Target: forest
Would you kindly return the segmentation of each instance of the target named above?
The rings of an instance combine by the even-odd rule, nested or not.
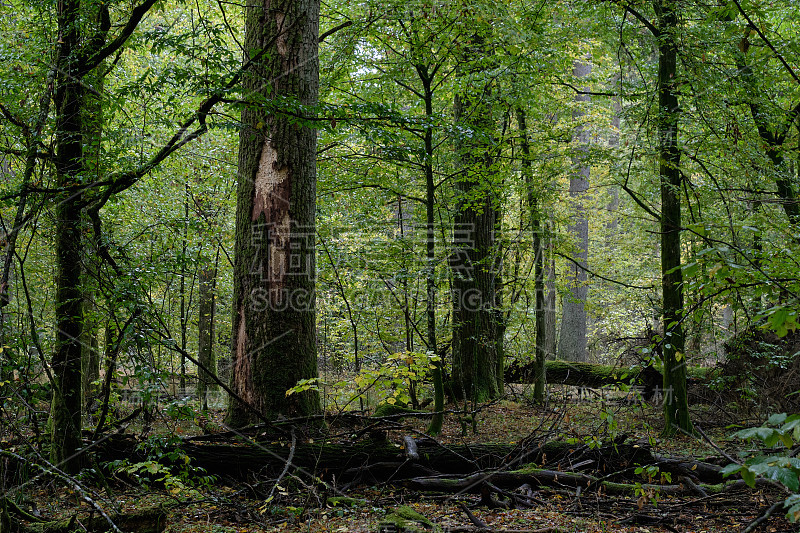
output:
[[[800,12],[793,0],[473,0],[261,0],[0,0],[0,348],[0,532],[495,532],[499,533],[797,531],[800,509]]]

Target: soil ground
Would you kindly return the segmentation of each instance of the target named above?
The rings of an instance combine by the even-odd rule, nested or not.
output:
[[[401,505],[415,509],[443,531],[467,531],[471,524],[462,504],[492,531],[589,532],[643,532],[666,531],[725,533],[740,531],[784,495],[752,489],[716,496],[669,497],[654,491],[623,497],[594,493],[577,494],[573,488],[536,489],[529,493],[533,506],[526,509],[492,509],[477,506],[480,496],[468,494],[422,494],[391,483],[368,486],[337,486],[336,480],[320,481],[289,472],[279,482],[255,476],[245,482],[218,479],[201,482],[194,476],[162,478],[150,475],[150,483],[136,483],[136,475],[116,475],[101,484],[87,472],[83,478],[98,505],[122,511],[158,505],[167,513],[166,530],[171,533],[208,532],[354,532],[403,531],[388,523],[386,518]],[[569,439],[589,444],[624,439],[648,445],[658,454],[700,458],[720,455],[706,440],[682,435],[663,439],[660,407],[627,400],[624,394],[590,394],[584,399],[575,398],[575,390],[553,388],[550,403],[543,407],[528,403],[521,389],[510,388],[507,399],[477,408],[474,424],[459,414],[449,413],[439,440],[444,444],[511,444],[533,436],[540,440]],[[66,491],[58,480],[43,477],[14,492],[15,501],[46,519],[71,516],[80,510],[79,522],[90,514],[90,507],[74,492]],[[723,426],[719,414],[702,408],[694,409],[694,419],[716,445],[733,455],[743,451],[744,443],[728,438],[735,428]],[[166,417],[153,430],[185,437],[202,433],[195,420],[174,421]],[[402,436],[425,431],[425,419],[406,419],[387,435],[392,442],[401,443]],[[797,531],[778,512],[757,531]],[[222,411],[209,412],[210,423],[221,423]],[[347,497],[353,500],[330,500],[337,497]],[[642,477],[641,482],[658,481]],[[420,531],[433,529],[421,526]]]

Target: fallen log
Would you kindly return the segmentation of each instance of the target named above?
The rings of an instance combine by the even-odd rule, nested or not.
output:
[[[70,533],[74,531],[105,532],[110,530],[110,525],[106,518],[101,516],[80,517],[73,515],[72,517],[53,521],[42,521],[27,525],[17,524],[17,531],[21,533]],[[109,515],[112,521],[120,531],[127,533],[162,533],[166,527],[167,514],[161,507],[135,510],[128,512]]]
[[[690,476],[696,482],[718,483],[722,480],[718,466],[689,459],[654,456],[646,445],[622,442],[591,448],[580,442],[553,441],[509,444],[459,445],[444,446],[431,439],[414,439],[404,438],[404,446],[384,439],[366,439],[357,442],[317,441],[297,442],[293,448],[292,465],[323,477],[335,476],[338,481],[351,482],[363,479],[371,481],[401,480],[435,473],[462,476],[490,469],[518,469],[528,464],[545,465],[553,469],[570,470],[591,470],[608,473],[621,471],[639,465],[657,464],[663,471],[679,476]],[[281,441],[238,443],[200,443],[183,441],[178,449],[191,459],[191,466],[203,468],[207,473],[236,480],[275,476],[282,472],[291,452],[290,443]],[[151,459],[137,447],[140,441],[130,436],[116,435],[97,447],[99,459],[105,461],[125,459],[133,463]],[[412,454],[409,439],[417,447]]]
[[[638,366],[624,367],[616,366],[555,360],[546,362],[545,367],[547,383],[582,387],[597,388],[608,386],[633,386],[640,390],[644,398],[651,399],[663,385],[663,376],[657,369],[651,366],[644,367]],[[522,364],[515,360],[505,371],[504,378],[507,383],[532,383],[535,377],[534,361]],[[688,380],[690,384],[699,384],[709,370],[701,367],[688,367]]]
[[[695,485],[684,481],[678,484],[664,485],[645,483],[625,483],[606,480],[584,473],[531,468],[509,472],[480,472],[458,478],[450,476],[418,477],[407,480],[402,484],[407,488],[423,492],[462,493],[479,493],[484,484],[489,483],[502,489],[515,489],[525,485],[553,488],[562,488],[579,489],[583,491],[600,491],[606,494],[634,496],[644,494],[678,495],[695,494],[699,488],[706,494],[717,494],[742,489],[747,486],[743,480],[730,481],[717,484],[705,484]],[[769,480],[759,479],[757,485],[763,487],[774,486]]]
[[[654,387],[660,386],[663,380],[660,372],[652,367],[622,367],[606,365],[555,360],[546,362],[545,366],[547,383],[597,388],[610,385],[629,385],[633,380],[634,384]],[[505,381],[509,383],[532,383],[535,376],[534,365],[533,361],[524,364],[514,361],[505,371]]]
[[[431,439],[415,439],[417,460],[411,459],[412,455],[407,455],[408,444],[404,447],[386,440],[366,439],[357,442],[317,441],[298,442],[294,447],[293,464],[309,471],[340,476],[346,472],[354,475],[371,465],[384,465],[387,471],[403,464],[416,465],[442,473],[463,474],[503,465],[511,455],[517,456],[520,451],[519,445],[501,444],[443,446]],[[229,443],[207,443],[181,442],[178,449],[190,458],[192,466],[201,467],[211,474],[244,480],[264,470],[280,472],[289,456],[289,442],[273,441],[269,442]],[[140,462],[148,459],[146,453],[137,448],[139,441],[131,436],[116,435],[96,447],[99,459],[103,461],[126,459],[130,462]],[[576,445],[558,441],[526,446],[525,461],[533,461],[545,454],[551,458],[575,449]],[[419,475],[419,470],[412,475]]]

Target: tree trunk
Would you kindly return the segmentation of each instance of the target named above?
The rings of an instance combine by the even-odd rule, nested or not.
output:
[[[100,387],[94,384],[100,377],[99,320],[96,302],[97,286],[96,282],[99,278],[101,267],[96,248],[98,244],[89,238],[82,247],[84,274],[82,279],[83,301],[82,317],[83,323],[83,334],[81,339],[82,351],[82,387],[84,408],[88,408],[89,404],[96,399]],[[100,73],[104,65],[92,72],[84,78],[84,82],[91,85],[91,90],[85,93],[84,113],[82,126],[84,139],[84,163],[88,181],[100,182],[103,176],[102,159],[102,136],[104,125],[104,118],[102,100],[104,81]],[[87,234],[91,231],[92,223],[85,215],[82,222]],[[93,18],[100,20],[100,7],[92,5],[91,9],[95,11]]]
[[[320,410],[319,395],[311,390],[287,396],[286,392],[300,380],[317,377],[315,315],[315,205],[316,183],[316,130],[270,110],[270,100],[298,99],[301,115],[312,119],[310,107],[318,103],[318,50],[319,0],[301,0],[285,3],[263,0],[247,6],[246,13],[246,60],[257,59],[243,80],[245,96],[249,101],[242,114],[243,127],[240,134],[234,278],[235,282],[232,328],[232,390],[263,416],[312,414]],[[253,411],[232,398],[227,421],[236,427],[254,421]],[[267,52],[255,59],[263,48]]]
[[[544,326],[545,330],[544,341],[544,346],[546,357],[551,360],[555,359],[557,347],[556,322],[556,280],[555,257],[547,251],[552,249],[552,224],[548,223],[545,235],[544,253],[543,254],[545,287],[544,306]]]
[[[435,187],[433,169],[433,131],[431,126],[427,124],[424,137],[425,161],[426,197],[425,205],[426,209],[426,299],[427,348],[432,354],[438,355],[436,324],[436,270],[435,247]],[[444,400],[443,357],[433,362],[432,377],[434,388],[434,415],[427,430],[429,434],[436,435],[441,432],[443,421]],[[433,78],[426,65],[418,65],[415,67],[422,83],[426,117],[431,118],[433,114],[433,95],[432,86]]]
[[[198,359],[201,364],[216,375],[217,364],[214,349],[214,320],[216,307],[215,300],[216,269],[208,263],[199,271],[199,284]],[[198,367],[197,395],[204,411],[208,409],[208,393],[217,390],[218,387],[213,377]]]
[[[665,434],[672,434],[679,431],[692,432],[692,427],[689,417],[683,330],[682,325],[684,303],[681,264],[681,193],[680,150],[678,144],[679,109],[676,86],[677,48],[675,33],[678,27],[677,5],[671,0],[655,0],[654,5],[659,30],[658,97],[659,173],[661,188],[661,257],[664,343],[663,348],[663,371]]]
[[[55,313],[56,331],[52,366],[55,383],[51,408],[51,461],[67,473],[74,473],[80,468],[80,462],[76,452],[80,446],[82,421],[81,380],[82,291],[80,286],[81,260],[81,224],[80,193],[70,189],[59,196],[55,211],[56,216],[55,239],[56,285]],[[58,3],[57,19],[60,45],[57,58],[58,72],[55,83],[54,100],[56,112],[55,140],[56,150],[56,178],[58,187],[70,188],[79,185],[84,169],[82,124],[84,101],[84,92],[77,63],[80,39],[80,0],[65,0]]]
[[[542,214],[533,181],[528,137],[525,112],[521,108],[517,110],[518,126],[522,140],[521,144],[522,156],[522,174],[527,192],[527,199],[531,229],[533,239],[534,265],[535,317],[535,354],[532,381],[534,385],[533,397],[536,402],[543,403],[545,398],[546,374],[545,370],[546,352],[546,329],[544,273],[544,248],[542,240]]]
[[[492,138],[495,127],[490,104],[491,90],[489,83],[482,79],[470,79],[465,76],[463,92],[456,95],[454,106],[455,124],[465,132],[456,143],[462,169],[455,181],[457,204],[454,216],[454,250],[450,261],[453,272],[453,389],[455,394],[475,402],[483,402],[502,395],[502,376],[497,376],[497,370],[502,367],[499,335],[502,331],[499,316],[500,264],[495,235],[500,223],[500,203],[492,177]],[[475,44],[469,49],[470,57],[482,57],[484,53],[484,37],[476,34],[471,41]]]
[[[563,297],[561,330],[558,351],[559,358],[569,361],[585,362],[587,358],[587,334],[585,306],[588,294],[586,267],[588,258],[588,221],[584,195],[588,189],[590,173],[589,157],[589,131],[581,123],[588,110],[581,105],[590,101],[589,95],[575,94],[576,107],[573,113],[573,122],[577,123],[575,130],[576,153],[573,157],[573,165],[576,169],[570,177],[570,196],[572,200],[573,220],[570,231],[575,240],[577,248],[575,255],[576,263],[568,264],[568,293]],[[573,76],[578,79],[587,78],[591,73],[590,56],[583,60],[575,60]]]

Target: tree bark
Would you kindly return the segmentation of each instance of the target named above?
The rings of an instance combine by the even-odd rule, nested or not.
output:
[[[588,259],[588,220],[584,197],[588,189],[591,168],[588,161],[589,143],[589,131],[581,122],[588,111],[581,105],[590,102],[590,96],[585,94],[575,94],[576,107],[573,113],[573,122],[577,123],[574,132],[574,141],[577,145],[572,161],[575,170],[570,177],[570,193],[573,222],[569,228],[576,244],[575,263],[570,262],[567,275],[568,293],[564,295],[562,306],[562,318],[558,353],[558,357],[568,361],[587,362],[587,319],[585,307],[588,294],[586,267]],[[591,55],[586,58],[575,61],[573,74],[576,79],[587,78],[591,73]]]
[[[527,199],[532,236],[533,240],[534,262],[535,320],[535,356],[532,369],[532,382],[534,386],[533,397],[536,402],[543,403],[545,398],[546,374],[545,368],[546,354],[546,331],[544,267],[545,262],[542,229],[542,212],[539,208],[539,202],[533,182],[528,135],[525,112],[521,108],[517,110],[518,126],[521,136],[522,166],[522,174],[527,192]]]
[[[661,239],[662,305],[664,338],[663,349],[663,381],[665,434],[673,434],[678,431],[692,432],[692,425],[689,417],[683,330],[682,325],[684,303],[681,264],[681,204],[680,195],[682,175],[680,169],[680,149],[678,145],[679,121],[679,108],[676,83],[677,65],[677,44],[675,34],[678,28],[677,4],[671,0],[655,0],[654,5],[658,26],[658,113],[659,173],[662,205],[660,221]]]
[[[57,185],[68,190],[60,194],[55,210],[56,216],[55,239],[56,285],[55,313],[56,331],[52,368],[55,381],[51,409],[51,461],[67,473],[75,473],[80,467],[79,457],[76,453],[81,444],[82,411],[81,392],[81,347],[80,340],[82,332],[81,249],[81,194],[68,189],[80,184],[84,170],[83,131],[84,92],[78,63],[81,29],[79,0],[65,0],[58,3],[57,14],[59,45],[56,61],[58,68],[55,82],[54,101],[56,112],[55,141]]]
[[[256,62],[244,78],[243,84],[248,104],[242,112],[243,127],[240,134],[234,278],[235,282],[232,328],[232,390],[264,416],[313,414],[319,410],[319,395],[311,390],[287,396],[286,392],[300,380],[317,377],[315,315],[315,205],[316,183],[316,131],[307,124],[269,110],[273,102],[296,98],[304,119],[313,118],[311,108],[318,103],[318,56],[319,0],[298,0],[291,2],[264,0],[248,5],[246,12],[246,61],[266,48],[269,52]],[[232,398],[227,416],[230,424],[240,426],[254,421],[254,413]]]
[[[215,294],[216,276],[216,270],[211,264],[205,264],[199,273],[199,280],[198,359],[201,364],[216,375],[217,364],[214,349],[214,322],[216,306]],[[211,375],[198,368],[197,396],[204,411],[208,409],[208,393],[218,389],[216,382]]]
[[[424,136],[426,198],[425,202],[426,214],[426,332],[428,350],[438,356],[436,322],[436,269],[435,246],[435,187],[433,169],[433,130],[429,122],[426,127]],[[440,434],[443,423],[444,398],[443,367],[443,356],[438,360],[433,362],[432,377],[434,388],[434,408],[435,414],[428,427],[428,433],[432,435]],[[422,83],[426,117],[432,120],[433,112],[433,92],[432,88],[433,76],[428,67],[420,64],[415,67]]]
[[[501,219],[500,202],[493,179],[493,136],[495,125],[492,116],[490,83],[476,76],[474,80],[464,75],[465,91],[456,95],[454,106],[455,123],[463,133],[456,146],[462,169],[455,182],[457,205],[454,216],[454,250],[450,261],[453,272],[453,389],[455,394],[475,402],[483,402],[502,395],[502,376],[498,376],[498,369],[502,367],[502,335],[500,303],[500,261],[496,246],[496,235]],[[472,39],[473,45],[469,49],[469,58],[481,58],[485,55],[484,36],[477,33]]]

